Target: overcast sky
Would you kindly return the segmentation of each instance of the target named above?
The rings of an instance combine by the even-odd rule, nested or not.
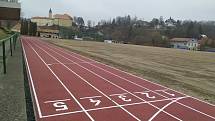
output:
[[[127,15],[136,16],[139,18],[146,20],[150,20],[155,17],[158,18],[162,15],[165,19],[170,17],[170,16],[176,19],[191,20],[215,20],[215,0],[20,0],[22,4],[22,10],[25,17],[40,16],[48,16],[49,8],[52,8],[54,14],[59,13],[67,13],[73,16],[82,16],[85,20],[89,20],[98,21],[102,19],[108,19],[113,18],[117,16],[123,16]]]

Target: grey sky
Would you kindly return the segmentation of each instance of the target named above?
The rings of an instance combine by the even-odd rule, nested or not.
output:
[[[90,20],[97,21],[103,19],[109,19],[118,16],[122,16],[127,15],[136,16],[141,19],[150,20],[155,17],[159,18],[161,15],[165,18],[169,18],[171,16],[176,19],[190,20],[215,20],[215,0],[19,0],[21,1],[24,14],[25,17],[40,16],[48,16],[48,12],[49,8],[53,8],[53,13],[67,13],[73,16],[82,16],[86,20]]]

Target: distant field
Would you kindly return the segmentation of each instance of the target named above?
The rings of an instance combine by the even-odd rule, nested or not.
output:
[[[107,44],[99,42],[78,41],[68,40],[56,40],[44,39],[57,45],[71,50],[81,54],[95,59],[102,62],[113,66],[155,82],[174,89],[180,91],[198,98],[209,102],[215,104],[215,53],[200,52],[180,50],[163,48],[151,47],[133,45],[113,44]]]

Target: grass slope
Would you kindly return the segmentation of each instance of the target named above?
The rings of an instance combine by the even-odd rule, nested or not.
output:
[[[8,35],[6,32],[1,29],[0,30],[0,40],[6,38]]]
[[[199,52],[173,49],[152,47],[140,46],[134,45],[112,44],[107,44],[99,42],[76,41],[66,40],[53,40],[45,39],[48,41],[57,45],[79,53],[86,56],[90,57],[102,62],[116,67],[147,79],[182,92],[187,94],[209,102],[215,104],[215,53]]]

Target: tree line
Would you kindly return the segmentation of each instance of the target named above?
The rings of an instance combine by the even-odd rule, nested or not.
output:
[[[175,37],[186,38],[195,38],[199,39],[201,34],[202,35],[207,35],[208,39],[201,42],[203,44],[202,45],[210,47],[215,47],[215,21],[201,21],[183,20],[185,21],[179,20],[174,20],[174,19],[170,17],[169,19],[164,20],[163,16],[159,18],[154,18],[150,21],[144,21],[143,19],[139,19],[136,17],[132,17],[129,15],[123,17],[119,16],[115,18],[108,20],[101,20],[96,26],[92,27],[92,22],[87,21],[88,30],[87,32],[92,34],[89,35],[93,35],[98,34],[98,32],[102,33],[102,38],[105,39],[111,39],[119,41],[124,43],[128,43],[142,45],[156,46],[167,47],[169,46],[169,41],[170,39]],[[80,25],[82,25],[84,24],[83,20]],[[87,31],[82,29],[81,32],[85,31]]]
[[[32,22],[28,19],[22,19],[21,22],[21,29],[20,27],[21,31],[20,29],[22,35],[25,35],[36,36],[37,32],[37,24],[33,22]]]

